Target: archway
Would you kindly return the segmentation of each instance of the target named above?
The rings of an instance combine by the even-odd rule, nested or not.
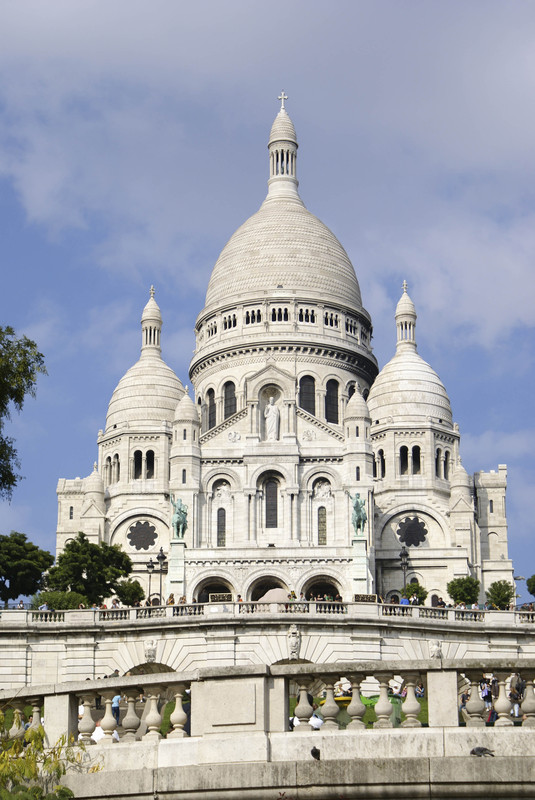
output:
[[[131,676],[151,674],[175,672],[176,671],[169,666],[161,663],[151,662],[145,662],[145,663],[137,665],[131,669],[126,673],[127,676]]]
[[[213,576],[213,577],[207,579],[198,586],[194,595],[198,603],[207,603],[215,600],[222,599],[219,597],[213,597],[217,595],[225,595],[227,600],[230,593],[232,599],[234,599],[235,591],[232,585],[225,579]]]
[[[306,584],[303,591],[307,600],[323,600],[327,598],[334,600],[341,597],[340,588],[330,577],[320,576],[313,579]]]
[[[289,590],[285,583],[280,579],[270,576],[262,577],[252,585],[249,591],[251,601],[256,601],[265,595],[268,590],[276,588],[281,588],[289,593]]]

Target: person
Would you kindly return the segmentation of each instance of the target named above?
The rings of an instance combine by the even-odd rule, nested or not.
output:
[[[49,607],[46,601],[41,605],[40,605],[38,610],[43,611],[49,611]]]
[[[112,714],[116,721],[119,726],[120,719],[120,704],[121,696],[122,695],[118,694],[113,697],[111,706]]]
[[[415,688],[415,696],[418,698],[423,698],[425,695],[425,690],[422,682],[420,681]]]
[[[24,609],[24,603],[22,599],[21,599],[18,604],[17,608],[20,609]]]
[[[166,605],[175,605],[175,602],[174,593],[171,593],[168,598],[166,602]]]
[[[272,441],[278,440],[279,436],[279,423],[280,413],[273,396],[270,396],[268,404],[265,409],[264,414],[266,425],[266,436],[267,440]]]
[[[96,720],[96,726],[91,736],[91,740],[96,743],[105,737],[105,734],[101,726],[101,719]],[[119,736],[117,730],[114,730],[112,734],[112,740],[119,742]]]
[[[118,598],[114,598],[112,601],[111,608],[114,609],[120,609],[120,604]]]
[[[402,597],[399,602],[400,605],[409,605],[409,599],[406,597]]]
[[[461,712],[465,709],[469,698],[469,694],[468,691],[464,691],[461,695],[460,700],[459,712]]]

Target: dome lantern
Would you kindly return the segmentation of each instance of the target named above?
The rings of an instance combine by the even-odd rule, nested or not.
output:
[[[162,319],[160,309],[154,298],[155,290],[153,285],[150,289],[150,297],[143,311],[141,320],[142,332],[142,340],[141,357],[161,356],[161,337]]]
[[[267,200],[275,197],[290,196],[300,199],[297,190],[298,184],[296,173],[297,150],[298,146],[295,128],[286,110],[284,104],[288,97],[283,90],[278,98],[281,102],[281,107],[275,119],[271,129],[268,146],[270,162],[270,175],[268,183],[268,193]]]
[[[407,283],[404,279],[403,286],[403,293],[397,305],[395,315],[397,334],[397,350],[408,347],[416,349],[415,329],[417,316],[414,304],[409,296],[407,292]]]

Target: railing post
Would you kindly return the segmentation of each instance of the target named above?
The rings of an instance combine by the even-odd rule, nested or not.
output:
[[[13,700],[9,703],[14,710],[12,727],[10,729],[8,735],[10,739],[23,739],[25,731],[22,719],[22,714],[26,703],[22,701]]]
[[[71,736],[76,738],[78,734],[78,704],[76,695],[72,694],[53,694],[45,696],[44,701],[44,725],[46,737],[49,746],[54,746],[60,737],[64,734],[68,740]]]
[[[457,671],[453,669],[428,670],[427,676],[429,727],[458,727],[459,723],[458,714]]]
[[[187,715],[183,708],[183,699],[186,689],[185,684],[179,684],[170,687],[175,699],[175,708],[170,717],[170,722],[174,729],[167,734],[167,738],[182,738],[188,735],[187,734],[184,729],[185,725],[187,722]]]
[[[39,697],[34,697],[29,702],[32,707],[32,721],[29,727],[29,730],[37,730],[41,725],[41,707],[43,702],[43,698]]]
[[[347,724],[347,728],[366,728],[365,724],[362,719],[365,713],[366,709],[360,697],[360,683],[364,676],[357,674],[352,674],[347,677],[351,681],[352,691],[352,697],[347,709],[347,713],[351,718],[351,722]]]
[[[494,708],[498,716],[494,724],[495,727],[513,726],[514,724],[510,715],[512,704],[507,695],[505,683],[511,672],[499,672],[494,674],[498,680],[499,686],[499,695],[494,704]]]
[[[393,728],[391,717],[393,710],[392,704],[390,702],[388,693],[389,683],[389,675],[383,674],[378,676],[375,676],[380,685],[379,698],[374,708],[377,718],[373,728]]]
[[[401,723],[401,727],[421,727],[421,723],[418,718],[421,708],[415,694],[415,685],[419,675],[416,673],[409,673],[404,676],[404,684],[407,690],[406,696],[401,709],[407,718]]]
[[[308,723],[313,713],[313,708],[308,699],[308,683],[299,683],[299,701],[295,708],[294,714],[299,720],[299,725],[294,730],[302,732],[306,732],[310,730]]]
[[[124,742],[134,742],[136,739],[136,734],[141,722],[135,708],[136,701],[140,693],[139,691],[139,687],[130,687],[126,692],[127,710],[122,722],[122,726],[125,732],[121,740]]]
[[[469,671],[464,673],[470,681],[470,696],[465,708],[467,714],[469,718],[466,722],[466,727],[485,727],[485,722],[483,718],[483,713],[485,709],[485,704],[483,700],[479,695],[479,680],[481,673]]]
[[[160,731],[160,729],[162,722],[162,717],[158,709],[158,702],[161,689],[157,686],[155,687],[146,687],[147,700],[148,706],[148,711],[145,717],[145,722],[149,731],[141,738],[144,740],[152,740],[156,741],[162,738]]]
[[[113,697],[117,694],[118,690],[116,689],[105,691],[104,689],[101,693],[105,703],[105,714],[101,721],[101,727],[105,735],[99,740],[98,744],[109,745],[113,743],[114,739],[113,734],[117,726],[117,723],[111,710]]]
[[[521,713],[527,717],[522,723],[522,727],[535,727],[535,705],[534,682],[534,676],[532,673],[526,680],[524,698],[521,704]]]
[[[332,676],[326,676],[321,678],[325,685],[325,689],[326,695],[324,703],[321,710],[324,720],[324,724],[322,727],[325,729],[338,729],[338,724],[336,719],[340,710],[334,698],[334,682]]]
[[[91,736],[95,728],[95,723],[92,717],[91,710],[92,702],[94,698],[94,694],[88,694],[80,695],[79,698],[84,707],[83,717],[78,721],[78,730],[80,735],[80,739],[85,745],[90,744]]]

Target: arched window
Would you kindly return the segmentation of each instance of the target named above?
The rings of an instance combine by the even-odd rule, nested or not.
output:
[[[112,461],[110,456],[108,456],[105,463],[105,468],[104,473],[106,485],[112,484]]]
[[[120,478],[120,464],[119,455],[116,453],[113,458],[112,467],[112,475],[111,482],[114,483],[119,482]]]
[[[213,389],[209,389],[207,393],[208,415],[208,429],[215,427],[216,423],[216,414],[215,393]]]
[[[187,476],[186,469],[183,469],[182,472],[182,483],[184,484],[188,481],[186,480]]]
[[[419,446],[413,446],[412,451],[412,473],[416,475],[421,473],[421,454]]]
[[[445,480],[449,480],[450,467],[450,453],[449,451],[445,451],[444,462],[444,478]]]
[[[408,475],[408,449],[405,445],[400,448],[400,475]]]
[[[265,524],[266,528],[278,528],[278,486],[277,481],[270,479],[264,484],[265,502]]]
[[[226,547],[226,510],[223,508],[217,508],[217,547]]]
[[[493,514],[494,512],[494,507],[493,500],[490,500],[489,503],[489,514]]]
[[[185,427],[183,430],[183,440],[186,441],[187,439],[187,430]]]
[[[441,450],[439,447],[436,451],[435,462],[435,473],[436,477],[440,478],[441,476]]]
[[[142,454],[140,450],[136,450],[134,453],[134,480],[138,480],[142,478]]]
[[[356,469],[356,480],[359,481],[361,480],[361,475],[360,466],[357,466]]]
[[[334,424],[338,424],[338,381],[332,379],[327,382],[325,401],[325,417],[327,422]]]
[[[354,394],[356,389],[355,384],[354,385],[353,383],[349,385],[348,390],[348,399],[352,399],[351,398]]]
[[[229,381],[224,384],[223,390],[224,394],[224,419],[226,419],[235,413],[236,413],[236,403],[235,386],[232,381]]]
[[[384,452],[382,449],[378,452],[379,466],[379,477],[384,478],[386,474],[386,464]]]
[[[318,508],[318,545],[323,546],[327,545],[327,519],[326,508],[322,506]]]
[[[304,376],[300,379],[299,388],[299,403],[301,408],[311,414],[315,416],[315,381],[313,377],[309,376]]]
[[[69,519],[72,520],[74,515],[74,511],[73,506],[70,506],[69,511]]]
[[[150,450],[146,452],[146,479],[150,479],[154,478],[154,468],[155,462],[154,455],[154,451]]]

